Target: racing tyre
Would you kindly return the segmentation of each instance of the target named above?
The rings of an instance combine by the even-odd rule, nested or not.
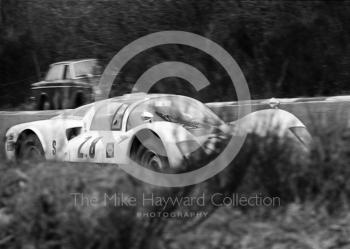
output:
[[[145,167],[154,171],[161,172],[168,171],[170,167],[169,166],[168,158],[163,154],[165,153],[157,153],[157,151],[165,151],[163,145],[159,144],[159,142],[153,141],[155,142],[151,142],[151,140],[148,140],[143,142],[143,143],[139,145],[132,159],[141,165]]]
[[[31,162],[38,162],[43,161],[45,160],[44,151],[42,147],[41,143],[37,136],[34,134],[28,134],[30,135],[25,135],[21,138],[20,139],[17,152],[17,158],[18,162],[22,162],[26,161]]]

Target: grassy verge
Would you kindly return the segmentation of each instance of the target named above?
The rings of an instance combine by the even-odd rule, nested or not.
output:
[[[58,163],[44,163],[36,165],[11,165],[4,163],[0,165],[0,248],[173,248],[345,248],[350,245],[349,236],[350,218],[348,214],[350,186],[348,180],[350,176],[349,161],[349,137],[345,128],[331,128],[323,127],[314,142],[313,148],[308,153],[296,147],[295,144],[272,135],[264,138],[253,136],[249,137],[244,148],[234,162],[217,176],[199,185],[180,189],[164,189],[151,186],[135,180],[114,166],[73,165]],[[138,202],[134,205],[106,205],[104,198],[106,194],[110,197],[116,193],[123,193],[127,196],[134,196],[140,199],[144,193],[164,197],[188,196],[197,197],[204,195],[203,205],[145,205]],[[252,196],[257,193],[263,197],[278,197],[280,201],[277,206],[269,207],[262,205],[229,205],[215,206],[211,197],[217,193],[221,193],[215,203],[223,203],[226,197],[237,195]],[[206,213],[205,218],[191,217],[183,217],[170,218],[164,215],[172,212],[189,213]],[[84,194],[92,202],[75,200],[74,193]],[[139,216],[139,212],[148,214],[152,212],[159,213],[155,217]]]

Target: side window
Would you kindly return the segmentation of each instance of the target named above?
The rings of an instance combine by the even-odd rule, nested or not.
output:
[[[112,124],[111,126],[112,130],[121,130],[122,126],[122,122],[124,114],[128,106],[126,104],[122,104],[115,114],[113,119]]]
[[[77,78],[82,77],[89,77],[99,75],[101,75],[102,70],[97,61],[95,60],[86,60],[88,61],[83,61],[77,62],[73,64],[74,66],[75,77]]]
[[[95,108],[97,108],[97,109],[95,113],[90,126],[90,130],[110,131],[111,129],[111,123],[115,115],[116,111],[120,106],[120,103],[115,103],[107,102],[103,105]]]
[[[61,80],[63,78],[64,64],[59,64],[55,65],[52,65],[49,70],[46,76],[45,80],[50,81],[57,80]]]
[[[64,75],[63,79],[71,79],[70,68],[70,66],[68,65],[64,65]]]
[[[131,112],[128,117],[127,126],[127,130],[129,130],[145,123],[145,122],[142,118],[142,113],[147,112],[148,112],[153,115],[152,122],[163,121],[167,119],[166,116],[170,114],[171,114],[171,110],[173,105],[171,98],[167,97],[165,98],[159,98],[145,101],[134,108]]]
[[[141,116],[143,112],[147,112],[151,113],[154,117],[153,120],[156,121],[162,120],[155,114],[154,109],[154,105],[153,101],[148,101],[143,103],[142,103],[137,106],[133,109],[128,117],[127,126],[127,130],[129,130],[138,126],[144,123],[143,118],[142,120]]]

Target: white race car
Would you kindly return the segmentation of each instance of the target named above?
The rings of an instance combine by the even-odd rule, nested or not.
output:
[[[71,162],[82,162],[112,164],[129,164],[131,159],[146,167],[161,171],[180,167],[186,159],[198,150],[207,152],[214,149],[207,141],[225,139],[233,133],[250,132],[266,133],[267,128],[260,129],[257,121],[267,117],[274,119],[274,125],[284,132],[288,132],[298,142],[305,144],[309,135],[303,123],[290,113],[277,109],[270,109],[254,112],[239,120],[229,124],[225,123],[204,104],[194,99],[182,96],[166,94],[130,94],[93,103],[74,109],[65,111],[61,114],[50,119],[25,123],[13,126],[7,131],[5,147],[7,158],[14,161],[35,160],[51,160]],[[268,127],[274,129],[272,125]]]

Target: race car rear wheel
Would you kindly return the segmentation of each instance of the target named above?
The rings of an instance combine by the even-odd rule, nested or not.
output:
[[[169,170],[169,164],[167,156],[163,155],[165,151],[163,145],[159,143],[158,139],[153,140],[151,139],[146,139],[146,140],[142,142],[142,143],[137,140],[134,144],[134,146],[133,150],[131,154],[131,158],[132,160],[149,169],[159,172],[163,172]],[[157,153],[157,151],[161,152],[163,153]]]
[[[141,151],[143,152],[142,153],[140,163],[143,166],[152,170],[161,172],[167,169],[168,169],[168,165],[167,160],[165,157],[158,155],[154,152],[150,150],[146,149]]]
[[[34,134],[22,134],[17,144],[18,144],[17,153],[17,161],[20,162],[28,161],[29,162],[38,162],[43,161],[45,160],[44,151],[42,147],[41,143],[37,136]]]

